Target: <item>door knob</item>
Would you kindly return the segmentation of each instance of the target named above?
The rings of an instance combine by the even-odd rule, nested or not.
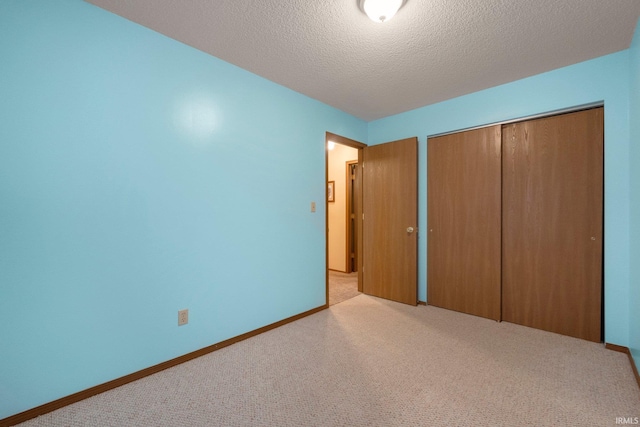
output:
[[[406,231],[410,234],[413,233],[414,229],[413,227],[407,227]]]

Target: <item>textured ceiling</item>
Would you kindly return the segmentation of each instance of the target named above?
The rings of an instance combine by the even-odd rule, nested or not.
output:
[[[402,112],[628,48],[640,13],[640,0],[409,0],[391,21],[380,25],[371,21],[359,9],[355,0],[87,0],[93,4],[313,98],[368,121]]]

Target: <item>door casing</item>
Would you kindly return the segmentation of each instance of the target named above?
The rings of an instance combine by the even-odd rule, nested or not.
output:
[[[335,134],[330,132],[326,132],[325,143],[325,186],[328,179],[329,158],[327,146],[329,141],[354,148],[358,150],[358,164],[362,165],[363,150],[367,145],[358,141]],[[329,301],[329,278],[328,274],[329,256],[329,248],[328,244],[329,240],[329,220],[328,215],[329,205],[325,196],[325,247],[326,251],[325,256],[326,274],[325,272],[326,292],[326,304],[328,307]],[[362,211],[362,201],[363,189],[362,178],[356,182],[359,187],[357,191],[356,208],[356,219],[360,218]],[[362,255],[362,220],[356,221],[357,227],[357,235],[356,250]],[[357,261],[358,279],[358,291],[362,292],[363,288],[362,265],[362,256],[359,256]]]

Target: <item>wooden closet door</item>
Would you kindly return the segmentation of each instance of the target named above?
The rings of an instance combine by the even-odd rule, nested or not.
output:
[[[597,342],[601,340],[603,181],[603,108],[578,112],[503,126],[503,320],[515,323]]]
[[[428,166],[428,194],[427,198],[428,216],[428,283],[428,304],[496,320],[500,320],[501,241],[501,126],[494,126],[429,139],[427,144]]]

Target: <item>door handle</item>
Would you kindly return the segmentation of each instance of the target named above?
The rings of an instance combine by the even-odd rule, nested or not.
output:
[[[412,227],[407,227],[406,231],[407,231],[408,234],[410,234],[414,232],[414,228]]]

